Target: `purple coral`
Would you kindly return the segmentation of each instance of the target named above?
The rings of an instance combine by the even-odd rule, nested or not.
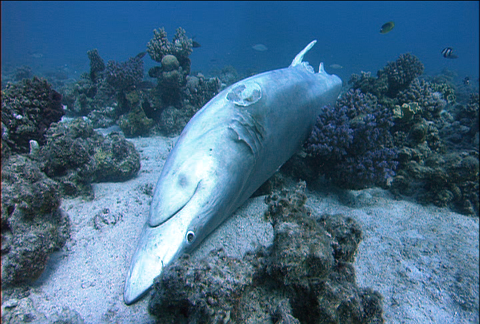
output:
[[[329,106],[322,107],[322,112],[318,117],[314,128],[308,140],[307,152],[314,156],[321,156],[333,160],[341,159],[343,156],[347,155],[347,150],[353,141],[353,131],[349,126],[349,119],[347,115],[348,108],[344,106],[337,109],[339,110],[333,109]]]
[[[379,76],[383,73],[387,74],[388,82],[388,96],[393,97],[400,91],[406,89],[409,85],[414,79],[422,74],[424,70],[424,66],[418,58],[410,53],[406,53],[401,55],[395,62],[389,62],[385,68],[378,72]]]
[[[396,151],[393,147],[393,141],[390,130],[393,125],[393,116],[391,112],[381,105],[377,104],[375,96],[365,95],[359,90],[350,90],[338,100],[334,109],[324,107],[306,144],[306,149],[316,162],[315,165],[323,165],[323,171],[335,182],[344,187],[357,189],[373,185],[384,185],[387,178],[392,177],[397,166]]]
[[[144,72],[143,62],[139,56],[133,58],[130,58],[128,61],[120,63],[115,61],[109,61],[106,68],[106,82],[118,91],[124,91],[138,85],[142,81]]]

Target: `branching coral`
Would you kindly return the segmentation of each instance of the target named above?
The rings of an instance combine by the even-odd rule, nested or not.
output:
[[[343,187],[356,189],[374,185],[384,186],[388,178],[392,178],[397,165],[396,158],[396,151],[393,146],[393,140],[390,130],[393,125],[393,113],[377,103],[375,97],[363,94],[360,90],[350,90],[337,101],[335,108],[325,107],[318,118],[313,131],[306,143],[306,150],[313,158],[313,165],[322,165],[320,172],[324,173],[336,183]]]
[[[189,71],[190,63],[189,56],[193,50],[193,45],[192,40],[187,37],[185,31],[182,27],[177,28],[176,33],[171,43],[168,41],[167,34],[164,28],[154,29],[154,37],[147,43],[147,52],[154,61],[161,63],[163,58],[167,55],[171,55],[175,56],[184,70]]]
[[[154,30],[154,38],[150,40],[147,46],[147,51],[151,58],[162,65],[154,67],[149,70],[149,76],[157,78],[158,82],[158,87],[160,91],[160,96],[165,106],[181,106],[181,88],[185,86],[187,76],[190,72],[190,67],[191,63],[189,57],[192,52],[193,45],[192,40],[187,37],[184,29],[179,26],[171,43],[167,40],[167,34],[164,28],[158,30]]]
[[[387,75],[388,83],[388,95],[393,98],[398,92],[408,87],[410,83],[418,76],[422,74],[424,70],[424,66],[417,57],[409,53],[401,55],[395,62],[389,62],[385,68],[378,72],[379,76],[383,73]]]
[[[407,53],[402,55],[394,62],[390,62],[381,70],[377,71],[377,79],[371,76],[370,72],[362,72],[362,75],[353,74],[348,82],[353,84],[353,89],[359,89],[364,93],[372,93],[380,99],[382,104],[384,104],[386,100],[385,95],[389,98],[394,98],[398,92],[407,88],[414,79],[423,73],[424,67],[418,58],[411,54]]]

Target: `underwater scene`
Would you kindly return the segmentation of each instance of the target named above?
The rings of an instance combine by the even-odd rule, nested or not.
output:
[[[479,1],[432,2],[263,2],[1,1],[1,305],[1,323],[479,323]]]

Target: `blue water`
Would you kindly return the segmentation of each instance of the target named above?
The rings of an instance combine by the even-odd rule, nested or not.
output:
[[[288,66],[295,55],[314,38],[319,41],[306,58],[317,68],[319,61],[324,61],[328,72],[337,74],[346,81],[353,72],[370,71],[374,73],[389,61],[393,61],[402,53],[411,52],[425,64],[425,73],[434,74],[447,68],[458,73],[460,79],[466,76],[478,83],[479,59],[479,2],[412,2],[403,2],[2,2],[2,36],[1,40],[2,68],[27,64],[36,71],[63,68],[73,77],[89,70],[88,50],[96,47],[104,60],[123,61],[145,50],[147,42],[152,38],[154,28],[165,27],[170,40],[180,25],[203,46],[195,49],[191,56],[192,70],[209,74],[212,69],[232,65],[240,72],[254,73]],[[452,47],[459,58],[454,60],[443,58],[440,52],[446,47]],[[379,34],[380,27],[387,21],[395,21],[395,27],[389,34]],[[252,46],[260,43],[267,47],[268,51],[255,51]],[[145,58],[146,68],[156,65],[148,56]],[[334,70],[328,66],[335,63],[345,68]]]

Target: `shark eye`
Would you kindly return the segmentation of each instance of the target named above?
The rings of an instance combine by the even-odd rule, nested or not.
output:
[[[195,239],[195,233],[192,231],[188,231],[186,235],[186,239],[187,243],[192,243]]]

